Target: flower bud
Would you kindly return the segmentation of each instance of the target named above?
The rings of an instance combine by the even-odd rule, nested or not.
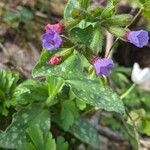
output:
[[[64,25],[62,23],[58,23],[53,25],[52,24],[48,24],[45,26],[45,30],[47,34],[50,30],[53,30],[58,33],[62,33],[64,30]]]
[[[144,30],[141,30],[137,31],[130,31],[126,33],[125,38],[126,40],[138,47],[141,48],[144,46],[148,44],[149,39],[148,32]]]
[[[49,61],[49,64],[52,65],[59,65],[61,63],[62,59],[60,56],[55,56],[57,55],[53,56],[52,56]]]

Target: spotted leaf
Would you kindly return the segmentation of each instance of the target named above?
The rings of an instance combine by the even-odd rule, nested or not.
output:
[[[42,128],[43,133],[47,133],[49,131],[50,127],[50,118],[49,113],[47,110],[43,109],[42,104],[33,104],[29,106],[28,107],[21,110],[13,116],[12,124],[8,127],[6,131],[0,133],[0,147],[6,149],[21,149],[23,143],[26,142],[26,131],[29,125],[32,124],[36,124]]]
[[[99,108],[105,109],[107,111],[112,111],[120,113],[124,113],[124,107],[123,103],[117,94],[114,92],[108,87],[104,87],[100,86],[99,82],[97,80],[81,79],[76,79],[74,80],[69,80],[65,81],[71,86],[73,92],[76,96],[76,97],[90,105],[95,106]]]
[[[83,67],[81,61],[81,60],[78,54],[74,54],[72,55],[59,65],[50,65],[49,66],[48,61],[53,54],[54,53],[49,52],[45,50],[42,51],[41,57],[38,63],[35,67],[33,71],[33,77],[46,76],[54,76],[61,77],[65,79],[69,79],[75,77],[82,77],[86,74],[83,73]]]

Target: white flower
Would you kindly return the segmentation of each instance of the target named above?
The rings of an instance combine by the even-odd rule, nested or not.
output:
[[[141,69],[138,63],[134,63],[132,73],[131,78],[133,82],[139,85],[144,89],[146,89],[143,87],[146,87],[147,90],[147,88],[150,89],[150,68],[147,68]]]

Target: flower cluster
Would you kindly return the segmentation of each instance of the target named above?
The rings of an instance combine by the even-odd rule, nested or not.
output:
[[[43,34],[41,38],[42,40],[42,45],[44,49],[50,50],[54,50],[60,47],[62,43],[62,39],[59,34],[60,33],[62,32],[64,27],[63,26],[63,25],[59,23],[57,24],[52,25],[50,24],[46,25],[45,29],[46,33]]]

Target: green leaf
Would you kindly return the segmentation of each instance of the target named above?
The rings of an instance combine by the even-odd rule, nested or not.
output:
[[[80,7],[86,10],[87,9],[88,9],[90,2],[90,0],[80,0]]]
[[[78,0],[68,0],[67,4],[64,11],[64,19],[68,19],[72,18],[72,12],[74,8],[79,8],[79,4]]]
[[[48,110],[44,109],[43,108],[42,103],[38,103],[40,104],[33,104],[29,106],[28,107],[21,110],[13,116],[13,119],[11,124],[7,129],[7,130],[1,133],[0,134],[0,147],[6,149],[21,149],[23,144],[24,143],[25,143],[27,138],[26,135],[26,129],[28,128],[28,124],[30,127],[30,124],[35,124],[41,127],[41,128],[44,134],[45,133],[49,132],[50,126],[50,115]]]
[[[19,74],[17,73],[12,73],[11,71],[7,70],[8,71],[4,70],[0,70],[0,90],[3,91],[3,92],[9,94],[7,95],[11,95],[16,87],[17,85],[17,83],[19,79]]]
[[[46,142],[44,150],[56,150],[56,146],[55,139],[54,140],[51,133],[49,133],[47,138],[47,142]]]
[[[41,101],[45,102],[49,95],[48,94],[48,85],[45,83],[33,80],[28,80],[24,82],[18,86],[15,90],[13,95],[13,99],[15,99],[17,104],[27,104],[33,102],[41,102]]]
[[[22,149],[23,150],[37,150],[33,144],[28,142],[27,142],[23,144]]]
[[[8,109],[10,106],[14,106],[16,104],[16,100],[12,100],[12,96],[16,87],[17,87],[17,83],[19,79],[19,74],[17,73],[11,73],[13,72],[6,70],[8,71],[4,70],[0,70],[0,101],[1,105],[0,114],[5,115],[3,116],[7,116],[9,112]]]
[[[73,92],[76,96],[78,98],[81,100],[82,100],[88,104],[89,104],[96,107],[104,109],[107,111],[111,111],[118,112],[118,113],[123,114],[124,112],[124,107],[123,103],[118,95],[108,87],[101,87],[99,83],[100,82],[96,80],[82,79],[76,79],[74,80],[67,80],[66,83],[68,83],[71,87]]]
[[[6,11],[4,15],[4,20],[5,22],[10,24],[11,23],[18,21],[19,19],[20,14],[18,12],[14,11]]]
[[[112,26],[119,26],[123,27],[127,25],[131,22],[132,18],[132,16],[127,14],[122,14],[120,15],[116,15],[112,17],[107,19],[106,22],[106,24],[108,24]]]
[[[39,127],[40,126],[34,125],[36,124],[31,124],[27,130],[27,132],[35,146],[37,150],[39,150],[43,149],[44,139],[43,138],[43,134]]]
[[[84,110],[86,107],[86,103],[82,100],[76,99],[76,103],[77,107],[81,110]]]
[[[20,21],[26,24],[31,22],[32,18],[33,20],[33,14],[31,10],[30,12],[30,10],[26,8],[22,8],[20,11]]]
[[[81,60],[78,54],[74,54],[72,55],[59,65],[54,65],[56,66],[50,65],[49,66],[48,61],[53,54],[52,53],[45,50],[44,49],[41,55],[40,59],[38,63],[35,67],[32,74],[34,76],[32,77],[48,76],[52,76],[61,77],[65,79],[69,79],[75,77],[82,77],[86,74],[83,73],[83,67],[81,61]]]
[[[69,100],[62,102],[61,117],[60,115],[61,119],[61,124],[62,128],[66,131],[69,130],[70,126],[72,126],[74,122],[74,121],[78,116],[78,111],[77,107],[76,107],[74,102]]]
[[[144,10],[143,8],[143,13],[146,18],[150,20],[150,8],[149,10],[150,6],[150,0],[145,0],[145,3],[143,4]]]
[[[83,142],[88,144],[92,146],[94,148],[98,149],[100,144],[99,136],[98,133],[94,127],[89,123],[88,122],[88,121],[82,118],[80,118],[76,120],[70,131],[70,133],[74,135],[77,138]]]
[[[127,31],[123,28],[115,26],[109,26],[111,27],[107,27],[107,30],[112,34],[115,36],[116,36],[121,38],[125,36],[126,32]]]
[[[57,146],[56,150],[68,150],[68,146],[69,148],[68,142],[66,142],[64,138],[60,136],[58,137],[57,138]]]
[[[110,0],[107,5],[104,9],[101,14],[101,18],[103,19],[106,19],[114,15],[115,14],[115,10],[116,0]]]
[[[102,50],[103,42],[103,35],[100,29],[95,29],[93,35],[92,41],[90,45],[90,47],[96,56],[99,52],[103,51]]]
[[[150,118],[144,118],[142,121],[141,128],[143,133],[149,136],[150,136]]]
[[[76,43],[87,44],[85,45],[90,45],[92,38],[91,34],[92,36],[93,34],[93,26],[91,25],[87,27],[83,29],[82,29],[78,27],[73,28],[70,32],[70,36],[73,42],[74,41]]]

